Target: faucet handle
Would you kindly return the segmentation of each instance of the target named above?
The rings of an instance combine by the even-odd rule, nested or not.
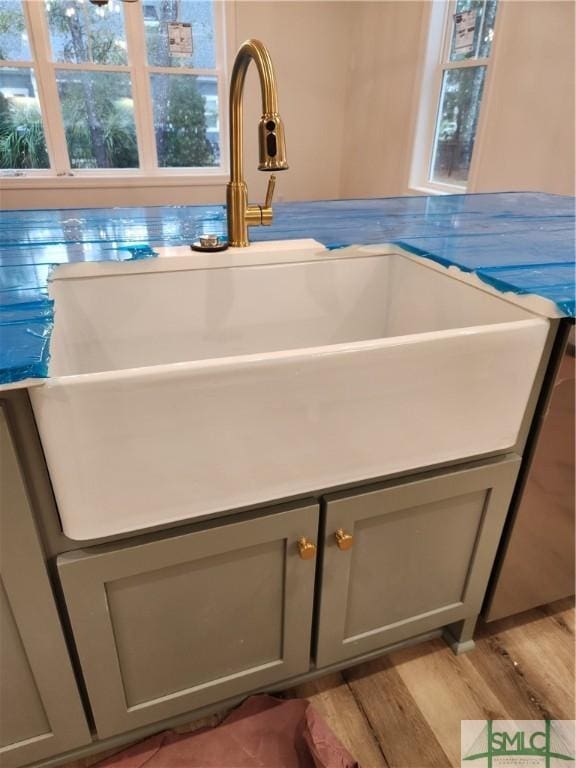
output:
[[[245,219],[248,226],[256,226],[260,225],[267,226],[271,225],[273,218],[272,200],[275,187],[276,179],[276,175],[271,175],[269,179],[264,205],[248,205],[245,212]]]
[[[265,200],[263,208],[270,208],[272,204],[272,201],[275,188],[276,181],[276,177],[273,173],[269,178]]]
[[[272,222],[273,218],[272,201],[276,181],[276,177],[273,173],[269,178],[265,201],[263,206],[258,206],[260,213],[260,220],[258,223],[265,226],[269,226]]]

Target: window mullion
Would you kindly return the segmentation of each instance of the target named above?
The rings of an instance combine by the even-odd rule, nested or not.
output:
[[[52,170],[57,173],[70,173],[70,166],[67,144],[56,81],[54,64],[51,60],[47,22],[44,3],[37,0],[25,0],[23,7],[33,54],[34,70],[36,79],[48,154]]]
[[[431,104],[433,108],[429,115],[427,131],[427,143],[428,151],[425,156],[425,163],[422,169],[422,179],[424,184],[429,184],[435,155],[435,141],[438,118],[444,85],[444,70],[448,61],[453,32],[453,18],[456,6],[456,0],[449,0],[444,4],[442,22],[442,31],[436,61],[433,83],[433,92],[435,96]]]
[[[95,71],[100,72],[112,72],[110,73],[118,72],[123,73],[121,72],[130,73],[130,67],[126,65],[95,64],[91,62],[57,62],[57,68],[62,71],[67,70]]]
[[[482,40],[487,12],[487,0],[483,0],[482,15],[480,27],[478,31],[474,55],[477,59],[479,53]]]
[[[487,67],[489,60],[486,58],[480,58],[476,59],[472,58],[453,62],[448,62],[443,65],[443,70],[459,69],[479,67]]]
[[[224,2],[218,1],[214,3],[214,22],[217,75],[219,121],[219,138],[220,152],[219,165],[221,170],[228,172],[229,168],[229,149],[228,102],[227,84],[228,80],[228,62],[226,52],[226,38]]]
[[[124,3],[124,9],[125,27],[129,62],[135,108],[134,112],[141,169],[148,172],[155,172],[158,166],[153,119],[150,82],[148,73],[144,18],[140,3]]]
[[[29,60],[27,61],[15,61],[4,59],[0,60],[0,68],[4,67],[7,68],[25,68],[29,69],[33,62]]]
[[[178,74],[200,76],[214,76],[219,74],[220,70],[217,68],[201,68],[181,67],[149,66],[148,71],[153,74]]]
[[[456,11],[456,0],[449,0],[446,7],[443,29],[443,35],[441,49],[441,63],[444,65],[450,62],[450,54],[454,33],[454,18]]]

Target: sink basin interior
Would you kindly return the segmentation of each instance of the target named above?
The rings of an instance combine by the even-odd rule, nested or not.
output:
[[[55,377],[144,367],[180,362],[331,345],[522,320],[532,316],[523,310],[405,257],[395,254],[347,257],[327,256],[321,260],[277,264],[69,278],[52,280],[51,294],[55,300],[55,325],[51,347],[50,376]]]

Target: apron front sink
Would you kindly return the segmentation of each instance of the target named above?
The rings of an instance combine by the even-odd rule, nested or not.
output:
[[[77,540],[97,538],[243,507],[492,452],[505,452],[515,445],[547,335],[549,321],[400,254],[366,255],[326,253],[296,262],[185,269],[131,273],[65,277],[54,276],[50,289],[56,303],[49,380],[29,391],[66,535]]]

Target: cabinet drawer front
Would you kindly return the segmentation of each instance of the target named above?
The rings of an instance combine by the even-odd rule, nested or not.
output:
[[[319,512],[316,504],[121,548],[107,546],[59,557],[58,567],[99,737],[105,737],[204,706],[309,670],[315,560],[305,561],[298,556],[297,541],[302,535],[316,542]]]
[[[479,612],[520,461],[516,456],[486,465],[346,496],[339,494],[327,498],[317,656],[317,666],[332,664],[443,626]],[[339,529],[353,537],[351,548],[339,548],[336,533]]]

